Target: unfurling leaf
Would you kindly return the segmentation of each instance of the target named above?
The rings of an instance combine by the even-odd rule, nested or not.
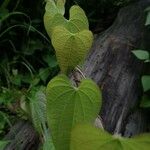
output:
[[[97,86],[92,80],[88,79],[84,79],[81,83],[79,87],[74,87],[69,80],[68,76],[63,75],[59,75],[50,81],[47,87],[46,93],[47,97],[47,118],[52,137],[56,150],[69,150],[70,144],[70,136],[72,128],[75,125],[82,122],[89,123],[93,123],[99,112],[101,105],[101,94],[98,87]]]
[[[52,43],[56,51],[56,53],[57,59],[61,69],[62,73],[66,73],[75,67],[80,63],[83,61],[87,54],[92,44],[93,38],[93,37],[92,33],[88,30],[84,30],[78,33],[72,34],[74,33],[71,33],[63,27],[56,27],[53,33],[52,38]]]
[[[150,144],[150,134],[145,134],[135,137],[128,139],[130,138],[124,138],[119,136],[113,136],[108,133],[105,131],[86,124],[87,125],[79,125],[74,128],[71,135],[71,141],[70,150],[149,150]]]

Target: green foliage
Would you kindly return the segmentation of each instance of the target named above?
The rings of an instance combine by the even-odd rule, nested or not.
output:
[[[9,142],[10,141],[0,141],[0,149],[3,150],[5,147]]]
[[[0,124],[0,135],[1,135],[5,134],[3,133],[6,126],[9,125],[10,125],[9,116],[5,113],[1,111],[0,112],[0,121],[1,119]]]
[[[93,123],[98,114],[100,106],[101,106],[101,96],[99,90],[97,86],[93,81],[89,79],[85,79],[81,81],[81,83],[78,87],[74,87],[69,80],[65,75],[59,75],[50,81],[47,87],[46,94],[47,92],[47,116],[49,128],[51,129],[52,136],[54,144],[56,148],[56,150],[69,150],[70,134],[72,127],[76,124],[84,122],[87,123]]]
[[[150,8],[149,6],[146,10],[147,14],[145,25],[150,25]]]
[[[145,134],[134,137],[130,139],[121,137],[118,135],[111,135],[105,131],[101,129],[95,128],[90,125],[80,125],[76,127],[75,128],[72,132],[71,139],[71,143],[70,150],[111,150],[149,150],[150,142],[150,134]]]
[[[44,114],[44,94],[42,95],[39,85],[46,85],[47,83],[59,70],[55,55],[52,47],[50,42],[46,36],[46,33],[43,24],[43,13],[42,9],[43,5],[43,0],[34,1],[6,0],[4,2],[0,2],[0,121],[0,139],[4,137],[7,133],[9,128],[20,119],[23,119],[31,121],[38,132],[44,144],[48,143],[50,135],[48,135],[46,121],[42,121],[44,115],[45,119],[47,114]],[[47,149],[52,149],[47,147],[46,145]]]
[[[140,104],[141,107],[146,108],[150,108],[150,97],[146,95],[145,94],[142,98],[142,100]]]
[[[143,76],[142,77],[142,83],[144,91],[145,92],[149,90],[150,90],[150,76],[149,75],[145,75]]]
[[[148,51],[140,50],[135,50],[131,52],[135,54],[134,55],[139,59],[142,60],[146,60],[150,59],[150,56]]]
[[[46,130],[45,134],[44,135],[44,139],[43,146],[42,150],[55,150],[54,143],[53,145],[52,137],[50,135],[49,130]]]
[[[51,37],[52,43],[55,49],[58,62],[62,73],[67,73],[79,64],[85,57],[92,44],[93,38],[92,31],[91,33],[88,29],[89,27],[87,18],[83,10],[78,6],[72,6],[70,9],[70,16],[69,20],[67,20],[63,17],[64,11],[64,4],[65,4],[63,0],[59,0],[56,4],[55,2],[50,0],[51,1],[48,1],[45,8],[46,10],[44,17],[44,22],[46,30],[49,36]],[[60,11],[60,8],[58,8],[58,2],[61,2],[61,7],[63,11]]]
[[[150,55],[148,51],[140,50],[135,50],[133,51],[132,51],[135,56],[139,59],[144,61],[145,63],[149,63],[150,61]],[[144,75],[143,77],[142,75],[142,79],[143,91],[146,92],[148,92],[150,89],[150,75]],[[146,93],[144,93],[144,94],[142,98],[140,106],[144,108],[150,108],[150,96]]]
[[[52,37],[52,43],[56,51],[56,54],[58,62],[60,66],[62,72],[65,73],[66,73],[71,70],[75,67],[81,62],[83,61],[88,51],[92,44],[93,38],[93,36],[91,32],[87,30],[84,30],[78,33],[74,34],[71,33],[63,27],[56,27],[54,30]]]
[[[37,89],[31,91],[31,95],[29,98],[28,96],[30,108],[31,110],[30,109],[31,113],[32,121],[36,130],[40,133],[44,132],[43,131],[43,129],[46,125],[45,126],[46,122],[46,99],[45,95],[43,91],[45,90],[43,89],[39,89],[35,88]]]
[[[65,6],[65,1],[63,0],[58,0],[56,4],[54,0],[48,0],[45,7],[44,22],[45,28],[49,36],[51,37],[52,31],[55,26],[60,25],[65,21],[63,17],[65,11],[64,4]]]

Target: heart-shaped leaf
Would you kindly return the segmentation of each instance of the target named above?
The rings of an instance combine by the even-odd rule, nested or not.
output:
[[[44,25],[47,32],[49,36],[51,36],[52,28],[58,25],[64,24],[61,22],[65,22],[63,15],[64,15],[65,9],[64,4],[65,6],[65,0],[58,0],[56,4],[54,1],[55,0],[48,0],[45,7],[44,21]]]
[[[65,24],[65,26],[70,32],[75,33],[79,32],[83,30],[87,30],[89,29],[89,25],[88,20],[83,10],[78,6],[75,5],[70,8],[70,13],[69,20],[65,20],[68,22]]]
[[[49,128],[50,128],[52,137],[56,150],[69,150],[70,140],[70,136],[72,128],[74,125],[82,122],[89,123],[94,123],[94,121],[98,114],[101,106],[101,94],[98,87],[97,86],[92,80],[88,79],[84,79],[81,83],[79,87],[74,87],[69,80],[68,76],[63,75],[59,75],[50,81],[47,87],[46,94],[47,92],[47,117]]]
[[[93,34],[88,30],[84,30],[78,33],[72,34],[74,33],[71,33],[66,29],[63,27],[59,27],[59,26],[55,28],[55,29],[52,36],[52,43],[56,51],[56,54],[59,65],[62,72],[62,73],[66,73],[71,70],[84,60],[92,44],[93,38]]]
[[[113,136],[101,129],[96,128],[90,125],[85,124],[83,125],[79,125],[74,128],[71,135],[71,145],[70,150],[149,150],[150,144],[150,134],[145,134],[132,138],[125,138],[118,136]]]
[[[70,9],[70,15],[69,20],[65,19],[63,15],[64,15],[64,7],[65,1],[61,0],[57,1],[57,4],[54,4],[56,3],[52,1],[48,1],[45,8],[46,11],[44,15],[44,24],[47,32],[50,37],[51,37],[53,30],[56,26],[63,26],[71,32],[74,33],[84,30],[89,28],[88,20],[83,10],[78,6],[72,6]]]

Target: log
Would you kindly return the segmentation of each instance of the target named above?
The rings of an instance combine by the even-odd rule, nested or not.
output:
[[[102,119],[103,123],[105,129],[111,133],[120,133],[124,134],[126,127],[128,116],[132,114],[134,109],[138,108],[139,101],[142,95],[142,91],[141,80],[140,80],[143,67],[143,63],[138,60],[132,53],[132,49],[140,48],[146,38],[144,33],[145,29],[145,10],[150,4],[150,0],[142,0],[138,2],[124,8],[120,10],[117,17],[112,26],[103,33],[96,36],[94,42],[93,46],[87,59],[83,67],[82,71],[85,76],[91,78],[101,87],[103,95],[103,103],[100,115]],[[143,120],[141,118],[142,122],[136,122],[142,124]],[[142,128],[141,132],[145,131]],[[144,122],[148,122],[145,119]],[[133,132],[135,136],[136,132]],[[140,131],[137,132],[140,133]]]
[[[10,142],[5,148],[4,150],[36,150],[38,147],[39,139],[37,134],[34,130],[34,129],[30,123],[26,121],[21,121],[17,123],[16,123],[10,130],[8,134],[5,136],[4,140],[9,140]]]

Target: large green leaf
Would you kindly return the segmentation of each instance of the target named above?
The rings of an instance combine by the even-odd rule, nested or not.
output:
[[[101,106],[101,94],[98,87],[97,86],[92,80],[88,79],[84,79],[81,83],[79,87],[74,87],[69,80],[68,76],[63,75],[59,75],[50,81],[47,87],[46,93],[47,97],[47,114],[48,124],[51,131],[52,137],[56,150],[69,150],[70,136],[71,131],[73,126],[76,124],[85,122],[88,123],[93,123],[98,114],[99,111]]]
[[[80,125],[76,126],[72,132],[71,137],[71,141],[70,150],[149,150],[150,144],[150,134],[141,135],[130,139],[121,137],[116,135],[114,136],[111,135],[105,131],[86,124],[87,125]]]
[[[93,37],[92,33],[88,30],[84,30],[78,33],[73,34],[68,31],[68,30],[63,27],[58,27],[60,26],[56,27],[53,33],[52,38],[52,43],[56,51],[56,54],[59,65],[61,69],[62,73],[66,73],[72,69],[77,65],[83,61],[87,54],[92,44],[93,38]]]

